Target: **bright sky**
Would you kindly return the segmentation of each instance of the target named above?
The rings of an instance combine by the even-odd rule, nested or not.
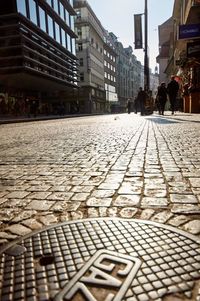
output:
[[[145,0],[87,0],[97,17],[101,22],[103,27],[110,32],[112,32],[117,36],[119,41],[123,44],[124,47],[128,47],[130,45],[134,49],[134,14],[144,13],[144,6]],[[158,54],[158,25],[160,25],[172,16],[174,0],[148,0],[148,40],[149,50],[150,56],[149,65],[153,72],[157,65],[156,61],[156,57]],[[143,50],[134,50],[134,54],[135,54],[138,60],[144,64],[144,54]],[[144,16],[143,18],[142,18],[144,23]],[[143,33],[144,31],[144,25],[143,27]]]

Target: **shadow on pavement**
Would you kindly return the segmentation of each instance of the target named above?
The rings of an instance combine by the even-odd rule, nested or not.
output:
[[[169,117],[160,116],[158,117],[151,117],[145,118],[153,122],[163,124],[170,124],[179,123],[179,120],[173,120],[167,118]]]
[[[165,115],[163,116],[161,115],[154,117],[147,118],[150,120],[156,123],[168,124],[173,123],[192,122],[190,123],[200,123],[200,120],[196,120],[192,119],[192,120],[188,118],[189,119],[185,118],[184,119],[182,118],[178,118],[182,116],[187,117],[192,116],[194,115],[187,115],[187,116],[183,114],[178,114],[177,116],[175,115]]]

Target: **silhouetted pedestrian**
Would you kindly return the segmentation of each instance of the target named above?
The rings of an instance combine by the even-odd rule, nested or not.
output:
[[[167,100],[167,92],[166,85],[163,81],[159,87],[158,86],[157,97],[157,104],[159,112],[159,114],[165,115],[164,114],[165,107]]]
[[[139,90],[137,97],[137,101],[140,106],[141,111],[141,115],[145,115],[145,104],[147,96],[146,92],[141,88],[143,87],[140,87]]]
[[[127,106],[128,114],[132,113],[131,112],[131,103],[130,99],[128,99]]]
[[[174,114],[176,101],[177,93],[178,95],[179,85],[177,81],[176,81],[174,76],[171,76],[171,80],[167,86],[167,92],[169,96],[169,99],[171,107],[172,114]]]

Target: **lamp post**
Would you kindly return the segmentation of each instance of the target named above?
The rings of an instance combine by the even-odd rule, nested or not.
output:
[[[144,18],[144,25],[145,29],[144,36],[145,40],[144,47],[144,90],[148,91],[149,89],[149,67],[148,50],[148,13],[147,4],[147,0],[145,0]]]

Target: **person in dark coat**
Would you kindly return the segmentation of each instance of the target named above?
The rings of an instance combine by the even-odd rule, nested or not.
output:
[[[176,99],[179,89],[179,85],[177,81],[176,81],[174,76],[172,76],[170,81],[167,86],[167,92],[169,96],[169,99],[171,107],[172,114],[174,114],[175,108]]]
[[[131,112],[131,103],[130,99],[128,99],[127,106],[128,114],[132,113]]]
[[[159,114],[165,115],[164,114],[165,107],[167,100],[167,90],[166,85],[163,81],[159,87],[158,86],[157,98],[158,106]]]
[[[139,104],[141,111],[141,115],[145,115],[145,104],[147,96],[146,92],[141,88],[143,87],[140,87],[139,90],[137,97],[137,103]]]

